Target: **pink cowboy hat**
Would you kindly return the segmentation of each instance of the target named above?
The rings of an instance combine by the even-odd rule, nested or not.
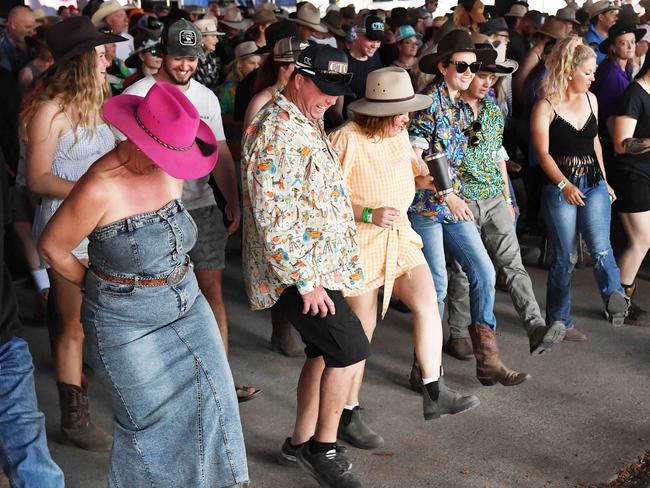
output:
[[[155,83],[144,97],[129,95],[120,95],[109,99],[105,104],[103,110],[104,119],[120,131],[161,169],[173,177],[181,179],[194,179],[202,177],[210,173],[216,164],[218,154],[216,137],[207,124],[201,120],[196,108],[177,87],[166,83]]]

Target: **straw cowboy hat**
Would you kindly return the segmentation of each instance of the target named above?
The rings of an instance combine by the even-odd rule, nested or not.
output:
[[[433,99],[428,96],[414,93],[413,86],[409,74],[403,68],[393,67],[387,67],[369,72],[366,84],[365,97],[349,104],[347,108],[356,113],[377,117],[384,117],[422,110],[432,105]]]
[[[619,10],[620,8],[614,5],[611,1],[607,0],[601,0],[594,3],[586,9],[588,13],[590,20],[598,15],[605,13],[611,10]],[[585,8],[584,4],[582,8]]]
[[[121,95],[111,98],[104,104],[103,113],[104,119],[120,131],[155,164],[171,176],[181,179],[196,179],[209,174],[215,166],[218,157],[217,142],[214,133],[206,123],[202,121],[196,108],[176,86],[165,83],[155,83],[144,97],[129,95]]]
[[[291,19],[298,24],[312,29],[321,33],[328,33],[328,27],[321,23],[320,12],[317,7],[310,3],[305,3],[298,11],[295,19]]]
[[[100,33],[86,16],[68,17],[49,28],[45,35],[45,39],[53,55],[56,64],[66,61],[75,56],[91,50],[100,45],[125,41],[128,40],[123,37],[113,34],[106,34]]]
[[[238,7],[233,5],[225,9],[223,17],[221,23],[233,29],[238,30],[246,30],[252,25],[252,21],[243,18],[242,14]]]
[[[194,23],[199,29],[203,35],[226,35],[222,32],[218,31],[218,23],[216,19],[214,18],[205,19],[206,18],[194,21]]]
[[[465,30],[455,29],[446,34],[439,42],[436,53],[428,54],[421,58],[419,65],[420,70],[425,73],[432,74],[437,74],[437,64],[457,52],[476,52],[475,46],[469,33]]]
[[[106,17],[116,12],[123,10],[125,11],[133,8],[133,6],[126,5],[122,5],[116,0],[109,0],[102,3],[96,12],[92,15],[91,19],[92,23],[96,26],[101,26],[104,21]]]

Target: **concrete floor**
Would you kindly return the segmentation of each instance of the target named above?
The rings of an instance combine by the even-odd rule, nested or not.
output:
[[[562,343],[546,355],[532,358],[528,353],[528,341],[507,295],[497,291],[498,336],[504,362],[512,367],[532,374],[532,379],[518,387],[482,387],[474,377],[474,361],[464,362],[445,356],[444,361],[447,381],[454,389],[478,395],[482,405],[468,413],[429,422],[423,421],[420,397],[407,388],[411,360],[410,317],[391,310],[376,332],[363,390],[364,419],[386,438],[385,447],[376,451],[348,450],[355,472],[365,487],[525,488],[600,487],[650,446],[650,328],[611,328],[604,319],[591,268],[576,269],[573,288],[573,311],[577,327],[590,337],[587,343]],[[231,325],[231,364],[236,380],[264,389],[260,398],[240,406],[253,488],[313,487],[317,484],[300,470],[280,467],[274,458],[284,438],[291,432],[294,415],[296,384],[302,359],[283,357],[269,350],[270,325],[268,312],[253,313],[247,309],[241,276],[240,255],[232,249],[225,278]],[[36,364],[39,403],[46,416],[51,453],[66,474],[68,488],[106,487],[107,454],[90,453],[60,444],[58,432],[58,403],[45,327],[32,326],[26,318],[26,332]],[[110,430],[112,414],[99,384],[91,388],[92,412],[96,423]],[[546,271],[529,268],[540,305],[544,307]],[[24,316],[29,317],[31,306],[25,280],[17,282]],[[643,280],[639,283],[639,300],[650,308],[650,282]]]

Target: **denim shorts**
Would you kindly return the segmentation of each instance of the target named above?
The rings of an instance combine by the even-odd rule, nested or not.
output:
[[[197,271],[206,270],[225,269],[225,251],[228,237],[227,230],[223,222],[223,215],[217,204],[188,211],[198,227],[197,241],[190,253],[191,258]]]

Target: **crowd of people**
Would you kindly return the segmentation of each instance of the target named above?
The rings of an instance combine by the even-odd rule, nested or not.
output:
[[[332,5],[324,12],[304,1],[291,14],[271,3],[248,6],[210,2],[207,9],[168,7],[145,1],[138,7],[113,0],[93,0],[82,9],[62,6],[54,16],[26,6],[12,7],[0,36],[0,78],[3,94],[0,134],[3,226],[0,235],[0,360],[5,378],[0,384],[0,462],[12,486],[63,487],[65,476],[50,456],[34,389],[32,360],[26,342],[19,338],[20,320],[4,255],[5,225],[34,282],[34,319],[47,322],[61,413],[60,427],[63,440],[88,451],[111,451],[108,486],[246,486],[249,478],[238,404],[257,398],[263,389],[233,380],[228,361],[229,312],[223,295],[228,237],[241,233],[244,284],[251,310],[270,309],[270,346],[284,356],[306,356],[299,378],[294,429],[277,450],[279,464],[301,467],[324,487],[361,487],[339,439],[358,449],[377,449],[385,440],[361,417],[360,390],[374,330],[389,308],[411,315],[413,346],[410,386],[421,395],[425,421],[477,408],[480,398],[455,391],[445,381],[442,353],[476,362],[476,379],[483,385],[519,386],[532,375],[510,368],[496,341],[495,288],[507,290],[526,333],[530,355],[543,355],[559,342],[588,340],[572,319],[571,276],[584,248],[588,249],[604,316],[612,326],[650,326],[650,315],[637,291],[637,276],[650,247],[650,0],[620,6],[607,0],[568,3],[553,16],[532,9],[523,1],[504,1],[488,7],[479,0],[461,0],[451,13],[438,12],[437,0],[427,0],[421,8],[365,9]],[[543,314],[522,259],[521,236],[538,235],[549,270]],[[88,397],[89,383],[97,379],[108,395],[114,416],[112,434],[93,424]],[[612,225],[624,230],[625,242],[612,248]],[[444,345],[442,318],[447,315],[451,337]]]

